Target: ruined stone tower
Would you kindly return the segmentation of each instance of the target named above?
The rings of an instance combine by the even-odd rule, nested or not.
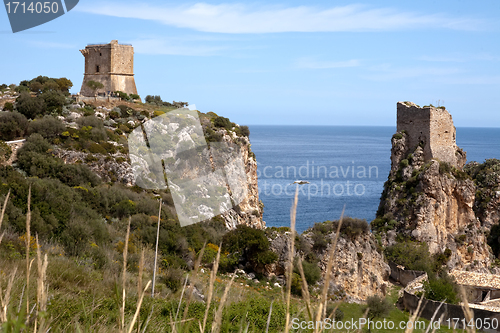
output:
[[[461,150],[456,144],[456,132],[451,115],[444,107],[424,107],[422,108],[411,102],[397,102],[397,131],[406,131],[408,138],[408,148],[412,151],[419,145],[423,147],[425,161],[435,159],[449,163],[454,166],[462,168],[466,161],[466,153]]]
[[[133,59],[134,51],[132,45],[118,44],[118,40],[112,40],[110,44],[88,44],[85,49],[79,51],[85,56],[85,72],[80,94],[84,96],[94,96],[94,92],[91,88],[87,86],[87,82],[94,81],[102,83],[105,86],[95,92],[99,95],[106,95],[110,92],[121,91],[130,94],[137,94],[133,70]]]

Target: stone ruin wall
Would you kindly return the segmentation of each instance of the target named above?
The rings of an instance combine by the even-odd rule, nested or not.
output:
[[[112,49],[111,56],[111,73],[115,74],[126,75],[134,75],[133,68],[133,63],[134,51],[132,46],[128,45],[122,45],[114,44]]]
[[[409,152],[413,152],[422,141],[424,144],[423,148],[425,162],[434,159],[450,163],[452,166],[463,167],[465,160],[465,154],[458,156],[457,153],[458,148],[456,144],[456,132],[451,115],[444,109],[432,107],[427,107],[421,108],[412,103],[406,102],[398,102],[397,107],[397,132],[405,130],[408,135],[408,142]]]

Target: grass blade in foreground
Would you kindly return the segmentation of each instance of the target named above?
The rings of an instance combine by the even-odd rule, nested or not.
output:
[[[293,268],[294,251],[295,231],[296,214],[298,199],[298,185],[297,183],[293,204],[291,208],[290,217],[291,220],[289,250],[289,261],[287,269],[286,282],[287,287],[286,296],[286,308],[287,306],[286,314],[285,333],[289,333],[290,319],[290,305],[291,291],[291,287]]]

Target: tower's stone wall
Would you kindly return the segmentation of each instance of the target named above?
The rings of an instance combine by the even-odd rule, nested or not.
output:
[[[106,94],[109,92],[121,91],[130,94],[137,94],[133,70],[133,59],[134,51],[132,45],[120,45],[115,39],[109,44],[89,45],[81,51],[85,58],[85,69],[84,78],[81,89],[80,94],[84,96],[94,96],[94,91],[86,85],[90,81],[94,81],[102,83],[104,87],[96,91],[96,94]]]
[[[422,145],[425,161],[435,159],[449,163],[454,166],[461,167],[465,164],[465,154],[456,144],[456,132],[451,115],[444,108],[426,107],[422,108],[410,102],[397,102],[397,131],[400,132],[404,130],[407,134],[409,150],[413,151],[418,145]]]

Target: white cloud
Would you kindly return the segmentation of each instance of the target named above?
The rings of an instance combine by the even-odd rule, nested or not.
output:
[[[480,53],[476,54],[471,54],[449,55],[426,55],[418,57],[417,60],[432,62],[457,62],[480,61],[500,61],[500,57],[489,53]]]
[[[466,60],[465,58],[448,56],[433,56],[423,55],[425,56],[418,57],[417,60],[432,62],[465,62]]]
[[[475,76],[465,76],[448,80],[443,81],[442,83],[446,84],[469,85],[500,85],[500,76],[498,75],[494,76],[484,75],[479,75]]]
[[[173,39],[157,38],[149,38],[145,39],[140,39],[129,41],[134,47],[134,51],[139,54],[162,55],[176,55],[199,56],[210,56],[220,54],[226,48],[222,47],[208,46],[201,45],[198,43],[194,43],[187,41],[182,41]]]
[[[285,7],[281,6],[265,6],[259,7],[240,4],[217,4],[197,3],[192,5],[174,6],[155,6],[138,2],[134,4],[117,2],[96,3],[92,2],[79,5],[76,10],[94,14],[156,21],[166,25],[206,32],[225,33],[268,33],[291,32],[329,32],[362,31],[387,31],[405,29],[417,29],[440,28],[460,30],[475,30],[483,27],[483,22],[474,19],[459,17],[455,18],[442,14],[425,14],[401,11],[389,8],[371,8],[360,5],[352,5],[323,8],[308,6]]]
[[[369,69],[370,72],[363,74],[362,77],[369,80],[378,81],[386,81],[416,78],[426,78],[433,81],[437,78],[441,78],[444,76],[448,76],[462,72],[459,68],[433,67],[418,67],[396,68],[386,64],[382,64]]]
[[[346,68],[347,67],[356,67],[360,65],[359,60],[355,59],[348,60],[344,61],[319,61],[307,58],[303,58],[296,61],[295,65],[297,68],[318,69]]]
[[[58,49],[76,49],[79,48],[75,45],[70,44],[66,43],[51,42],[45,41],[28,41],[28,43],[32,45],[32,46],[45,48]]]

